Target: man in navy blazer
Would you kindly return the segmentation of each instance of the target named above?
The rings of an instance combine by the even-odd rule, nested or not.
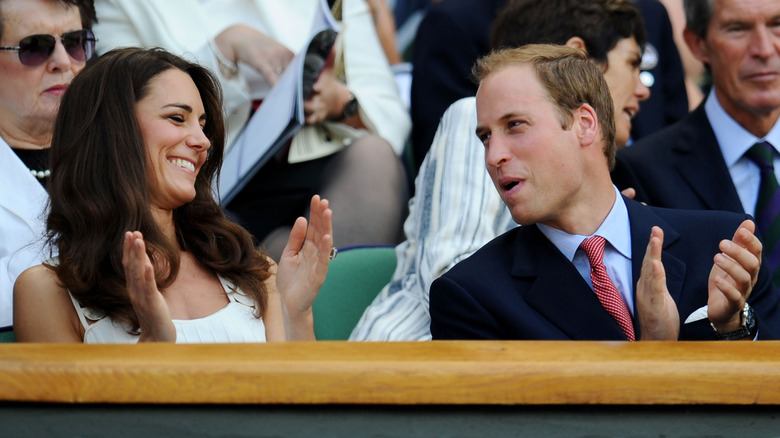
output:
[[[707,99],[683,120],[619,152],[612,179],[619,188],[633,187],[637,190],[635,199],[656,207],[726,210],[754,215],[760,179],[759,167],[743,154],[756,143],[766,140],[775,148],[774,165],[777,173],[780,168],[780,73],[780,34],[777,23],[780,12],[780,2],[759,0],[685,0],[686,22],[684,37],[693,54],[709,67],[713,85]]]
[[[600,71],[578,50],[552,45],[531,45],[493,53],[481,59],[474,68],[480,84],[477,94],[477,135],[485,146],[486,167],[498,191],[519,227],[503,234],[436,280],[430,290],[431,333],[434,339],[521,339],[644,340],[775,339],[780,333],[780,310],[777,295],[770,292],[768,274],[760,269],[762,247],[749,216],[737,213],[657,209],[622,197],[609,177],[615,154],[613,109],[611,98]],[[628,311],[630,335],[597,294],[604,282],[597,272],[600,260],[591,260],[579,246],[591,237],[607,241],[603,261],[619,305]]]

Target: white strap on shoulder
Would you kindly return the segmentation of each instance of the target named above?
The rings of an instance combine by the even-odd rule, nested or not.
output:
[[[88,329],[89,325],[90,325],[85,316],[83,307],[81,306],[72,294],[68,290],[68,294],[73,304],[78,316],[81,323],[85,330]]]

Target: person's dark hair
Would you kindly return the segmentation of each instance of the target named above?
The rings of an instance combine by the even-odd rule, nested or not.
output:
[[[714,4],[714,0],[684,0],[683,4],[686,20],[686,27],[701,39],[706,39],[706,33],[713,15]]]
[[[79,10],[83,29],[92,29],[93,25],[98,22],[94,5],[94,0],[50,0],[50,1],[59,3],[66,7],[76,6]],[[3,0],[0,0],[0,37],[1,39],[4,31],[4,18],[2,12],[2,8]]]
[[[170,285],[178,274],[180,250],[189,251],[199,262],[232,281],[256,301],[256,316],[261,316],[265,310],[267,294],[264,282],[270,275],[269,260],[256,251],[252,237],[247,231],[227,218],[212,196],[212,183],[218,174],[224,154],[225,128],[221,104],[221,89],[217,80],[207,69],[160,49],[123,48],[110,51],[97,59],[75,78],[64,95],[56,121],[51,146],[50,212],[47,221],[48,240],[58,250],[59,262],[53,266],[61,282],[83,306],[101,311],[113,319],[127,323],[136,331],[140,325],[127,295],[122,259],[122,245],[125,232],[135,230],[142,232],[160,290]],[[136,103],[149,92],[151,80],[169,69],[177,69],[189,74],[199,91],[207,118],[204,131],[211,144],[207,158],[195,180],[195,199],[173,211],[173,218],[176,229],[176,241],[167,239],[153,218],[150,208],[146,152],[135,112]]]
[[[621,39],[634,37],[640,48],[644,49],[647,39],[643,21],[639,11],[627,0],[508,0],[493,23],[491,35],[491,46],[493,50],[497,49],[519,47],[528,44],[564,44],[571,38],[576,36],[582,38],[590,59],[607,67],[607,55]]]
[[[473,75],[480,83],[492,74],[512,66],[532,65],[542,87],[547,93],[549,100],[556,108],[559,121],[562,129],[570,130],[573,120],[573,112],[584,104],[590,105],[597,115],[603,140],[603,150],[610,171],[614,166],[616,149],[615,142],[615,124],[613,103],[609,89],[598,66],[590,60],[582,50],[555,44],[529,44],[521,47],[496,50],[476,61],[473,70]]]

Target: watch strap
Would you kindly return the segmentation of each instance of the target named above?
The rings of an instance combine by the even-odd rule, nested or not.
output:
[[[719,332],[713,323],[709,322],[718,340],[738,340],[756,334],[756,320],[754,312],[751,306],[746,302],[741,313],[741,319],[742,323],[741,327],[734,331],[728,332]]]
[[[347,103],[344,108],[343,112],[337,120],[338,121],[342,121],[350,118],[357,114],[358,110],[358,102],[354,94],[350,93],[350,97]]]

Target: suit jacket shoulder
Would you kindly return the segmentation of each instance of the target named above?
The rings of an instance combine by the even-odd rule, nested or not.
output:
[[[673,208],[721,210],[743,212],[743,208],[718,144],[702,104],[684,119],[675,124],[620,150],[617,155],[616,166],[612,173],[613,181],[620,190],[633,186],[637,191],[636,200],[655,206]]]
[[[443,275],[432,284],[430,294],[431,332],[434,339],[625,340],[625,336],[570,261],[546,238],[536,225],[515,228],[498,237]],[[691,317],[707,305],[709,274],[721,240],[730,238],[747,215],[722,211],[682,210],[647,207],[635,201],[626,200],[632,235],[632,277],[636,285],[652,225],[664,229],[664,246],[662,256],[667,278],[667,286],[679,309],[681,326],[680,340],[712,340],[714,336],[707,320]],[[780,334],[780,314],[777,294],[772,292],[768,273],[763,270],[749,300],[759,317],[759,327],[763,339],[774,339]],[[641,329],[635,319],[635,332],[641,337]]]

